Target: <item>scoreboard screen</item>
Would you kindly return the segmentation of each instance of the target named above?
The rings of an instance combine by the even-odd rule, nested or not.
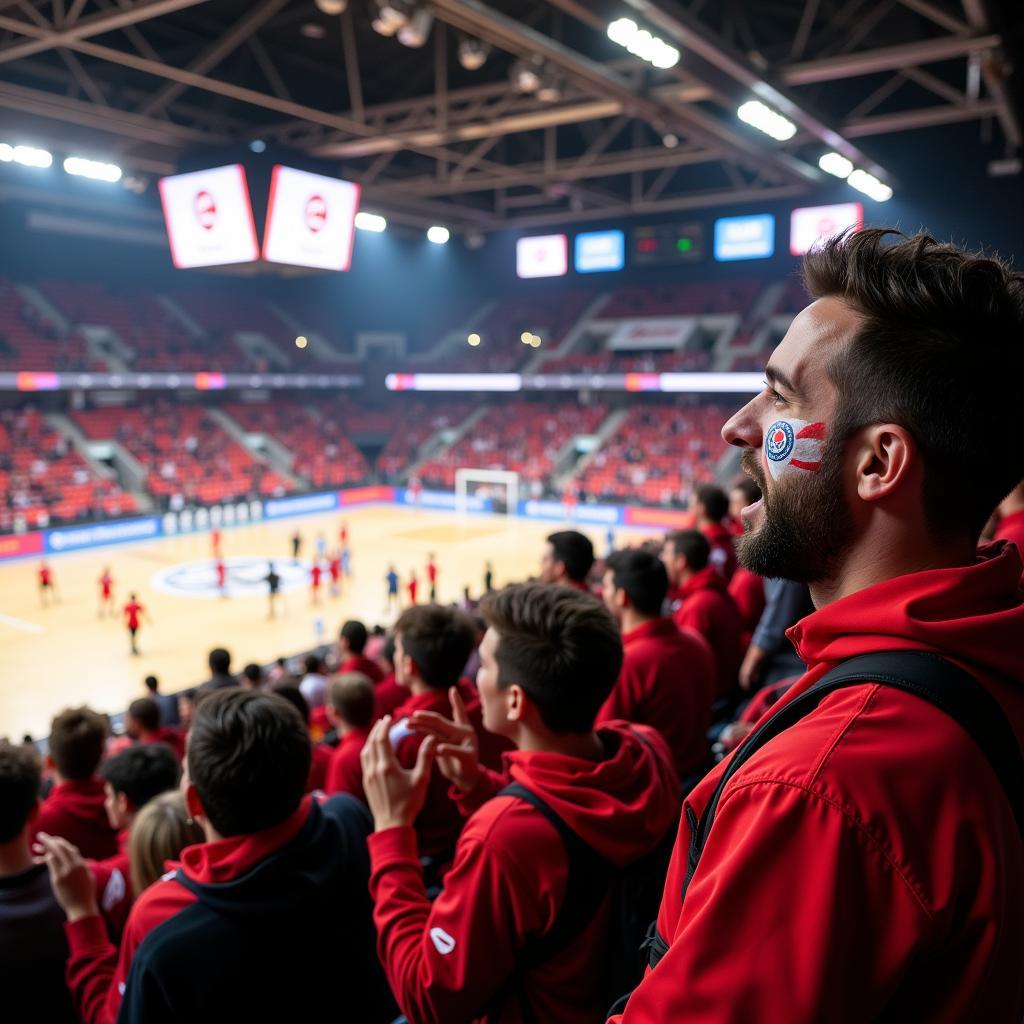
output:
[[[704,255],[704,232],[702,223],[686,223],[682,224],[665,224],[639,227],[633,230],[632,261],[635,266],[666,266],[701,262]]]

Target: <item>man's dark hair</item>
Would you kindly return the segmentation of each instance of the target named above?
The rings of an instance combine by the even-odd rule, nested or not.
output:
[[[310,716],[310,710],[308,702],[300,690],[298,680],[294,677],[289,677],[285,680],[280,682],[273,687],[272,691],[292,705],[298,712],[304,721],[308,724]]]
[[[389,634],[386,638],[380,653],[380,657],[394,668],[395,656],[395,638],[393,634]]]
[[[908,237],[892,229],[873,228],[843,233],[812,249],[804,259],[804,280],[811,298],[837,297],[862,317],[855,339],[831,358],[827,372],[837,392],[837,411],[829,432],[840,444],[871,423],[894,422],[909,430],[920,447],[924,466],[923,507],[930,529],[938,537],[967,533],[976,538],[994,508],[1024,476],[1024,450],[1016,442],[1020,384],[1024,370],[1024,277],[999,259],[964,251],[922,233]]]
[[[52,720],[49,742],[49,753],[62,779],[80,781],[90,778],[95,772],[103,755],[108,729],[108,724],[105,717],[87,707],[82,707],[65,710]]]
[[[128,715],[146,732],[155,732],[160,726],[161,717],[158,704],[151,698],[140,698],[129,704]]]
[[[144,683],[146,687],[150,692],[154,693],[158,692],[159,685],[157,677],[153,675],[149,675],[145,677]]]
[[[570,588],[533,583],[512,585],[484,597],[480,610],[488,625],[498,633],[497,650],[498,686],[504,689],[514,683],[521,687],[536,705],[544,724],[555,733],[585,734],[592,729],[597,712],[610,693],[619,674],[623,658],[621,638],[614,619],[602,602],[592,595]]]
[[[256,688],[260,687],[263,682],[263,669],[258,663],[249,663],[243,669],[242,675]]]
[[[642,615],[659,616],[668,588],[668,577],[665,567],[660,558],[648,551],[640,549],[623,549],[612,552],[605,561],[606,570],[612,573],[614,586],[625,591],[632,606]]]
[[[2,740],[0,744],[0,843],[9,842],[21,832],[38,800],[41,780],[41,765],[35,752],[24,746],[17,746]]]
[[[748,504],[752,504],[761,499],[762,495],[761,489],[755,480],[747,476],[743,476],[733,484],[731,490],[740,490],[743,494]]]
[[[321,672],[323,666],[320,657],[314,653],[308,653],[304,659],[304,667],[306,673],[317,673]]]
[[[689,568],[697,573],[707,567],[710,557],[710,546],[708,541],[698,529],[672,531],[665,536],[665,544],[671,544],[676,556],[685,555]]]
[[[211,672],[217,675],[226,675],[230,673],[231,655],[225,648],[215,648],[209,652],[208,662]]]
[[[729,504],[727,495],[721,488],[713,484],[705,484],[698,487],[695,494],[696,501],[703,506],[707,519],[715,523],[720,523],[728,516]]]
[[[474,648],[476,640],[472,620],[464,613],[456,609],[435,605],[421,605],[406,609],[395,623],[393,632],[400,637],[404,654],[413,660],[420,678],[433,689],[446,689],[457,682]]]
[[[376,702],[374,687],[370,679],[362,673],[348,672],[335,677],[330,683],[329,692],[329,703],[346,724],[355,728],[368,728],[374,721]]]
[[[147,743],[130,747],[103,762],[99,770],[100,777],[111,786],[115,793],[125,795],[135,810],[139,809],[155,796],[177,787],[180,777],[180,763],[171,748],[162,743]]]
[[[594,563],[594,551],[592,542],[586,535],[574,530],[554,532],[545,539],[552,545],[555,561],[563,563],[567,574],[572,581],[580,583],[584,582]]]
[[[368,641],[368,633],[365,625],[357,620],[347,620],[340,629],[340,636],[345,639],[349,650],[354,654],[358,655],[362,654]]]
[[[197,709],[190,733],[187,760],[190,780],[198,792],[206,816],[216,831],[226,837],[255,833],[280,823],[296,811],[304,794],[311,763],[311,746],[307,727],[295,707],[277,694],[231,688],[211,693]]]

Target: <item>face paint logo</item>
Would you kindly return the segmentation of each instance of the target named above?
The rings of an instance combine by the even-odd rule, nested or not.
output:
[[[777,479],[786,473],[793,471],[817,472],[821,467],[821,445],[825,436],[825,424],[821,422],[814,423],[798,420],[779,420],[772,424],[765,435],[764,448],[772,478]]]
[[[795,443],[795,432],[789,421],[781,420],[772,424],[767,433],[765,444],[766,455],[770,461],[778,463],[786,460],[793,450]]]

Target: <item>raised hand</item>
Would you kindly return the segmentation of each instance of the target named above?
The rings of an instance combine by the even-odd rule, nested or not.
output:
[[[436,759],[439,770],[458,789],[469,792],[476,784],[480,775],[479,748],[478,738],[457,688],[453,687],[448,692],[454,720],[450,720],[435,712],[421,711],[414,712],[409,721],[412,729],[437,740]]]
[[[33,848],[36,863],[46,863],[49,871],[51,886],[55,897],[70,922],[99,913],[94,877],[77,847],[64,839],[40,832]]]
[[[437,743],[433,736],[428,736],[419,748],[415,766],[410,770],[403,769],[391,745],[389,732],[392,721],[391,716],[386,716],[375,724],[368,737],[361,754],[364,789],[377,832],[388,828],[412,825],[424,805]]]

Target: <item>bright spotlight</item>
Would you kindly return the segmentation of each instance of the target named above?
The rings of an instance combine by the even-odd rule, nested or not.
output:
[[[641,59],[660,69],[669,69],[678,64],[681,56],[680,51],[646,29],[641,29],[633,19],[622,17],[608,25],[607,34],[610,39]]]
[[[408,24],[412,10],[411,0],[377,0],[376,7],[378,12],[371,22],[371,26],[378,34],[388,37],[393,37],[402,28]]]
[[[74,156],[69,156],[64,160],[63,165],[65,172],[71,175],[84,177],[113,184],[122,178],[122,171],[120,167],[114,164],[102,162]]]
[[[856,169],[849,176],[847,180],[850,185],[870,198],[878,202],[885,202],[893,196],[893,189],[873,175],[861,169]]]
[[[750,100],[741,105],[736,113],[741,120],[763,132],[777,141],[785,141],[791,138],[795,134],[797,129],[794,123],[766,105],[756,100]]]
[[[526,94],[536,93],[543,83],[544,62],[542,58],[534,56],[528,60],[520,59],[513,64],[510,74],[513,85],[518,92]]]
[[[12,145],[0,142],[0,162],[15,162],[27,167],[42,169],[49,168],[52,164],[53,159],[51,154],[45,150],[23,145]]]
[[[348,0],[315,0],[317,8],[324,14],[330,16],[337,16],[343,14],[348,6]]]
[[[413,11],[406,24],[399,28],[397,35],[398,41],[409,48],[420,48],[424,46],[429,38],[434,18],[433,12],[421,5]]]
[[[387,220],[382,216],[363,211],[359,211],[355,217],[355,227],[360,230],[369,232],[380,233],[385,231],[387,227]]]
[[[467,343],[472,347],[478,347],[481,343],[481,336],[477,333],[470,333],[467,338]]]
[[[427,239],[432,243],[438,245],[444,245],[450,240],[450,231],[445,227],[436,225],[429,228],[427,232]]]
[[[530,345],[533,337],[532,333],[528,331],[524,331],[520,337],[521,342],[525,345]]]
[[[308,340],[305,336],[301,336],[296,337],[295,342],[296,347],[300,349],[305,349],[308,344]]]
[[[820,169],[840,179],[847,179],[855,167],[850,160],[837,152],[831,151],[824,154],[819,158],[818,165]]]
[[[477,71],[486,63],[491,51],[490,45],[482,40],[473,37],[465,36],[460,39],[458,46],[458,58],[461,66],[468,71]]]

